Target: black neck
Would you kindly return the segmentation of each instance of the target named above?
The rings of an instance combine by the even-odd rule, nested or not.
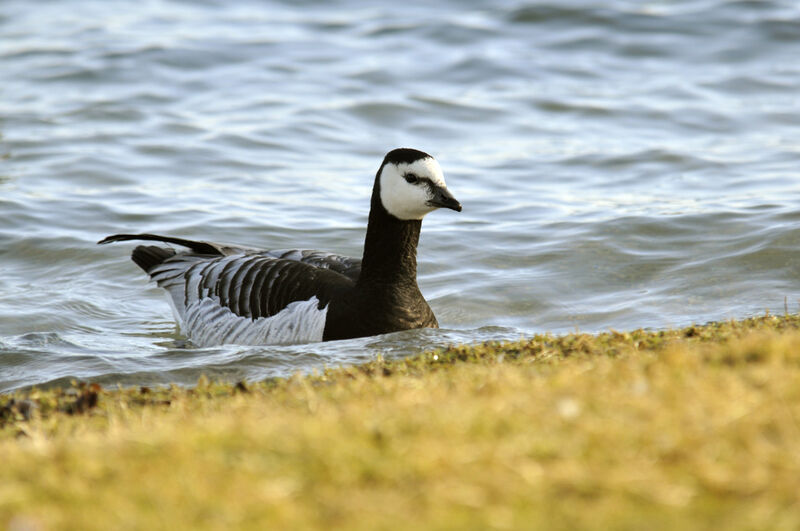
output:
[[[387,212],[380,199],[379,183],[377,179],[373,192],[362,261],[362,268],[358,283],[409,284],[416,285],[416,275],[417,271],[416,254],[422,220],[399,220]]]

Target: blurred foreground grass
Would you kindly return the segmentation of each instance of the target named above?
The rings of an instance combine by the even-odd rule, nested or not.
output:
[[[673,331],[540,336],[514,343],[456,347],[396,362],[377,361],[363,366],[331,370],[319,375],[235,386],[199,381],[196,388],[108,390],[89,385],[66,390],[32,391],[0,396],[0,529],[293,529],[341,527],[351,529],[507,529],[800,529],[800,316],[765,317],[736,322],[719,323]]]

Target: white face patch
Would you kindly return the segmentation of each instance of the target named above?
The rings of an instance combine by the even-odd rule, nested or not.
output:
[[[410,163],[388,163],[382,167],[380,182],[380,198],[385,209],[396,218],[403,220],[420,220],[428,213],[438,208],[427,204],[431,198],[429,186],[424,182],[410,183],[406,181],[405,175],[413,175],[420,179],[429,179],[436,185],[446,188],[442,171],[437,161],[430,157]]]

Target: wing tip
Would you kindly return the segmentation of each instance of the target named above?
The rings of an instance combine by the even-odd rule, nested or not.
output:
[[[96,242],[99,245],[103,245],[115,242],[124,241],[132,239],[131,235],[123,234],[117,234],[113,235],[110,235]]]
[[[215,255],[215,256],[223,254],[217,245],[202,241],[187,240],[187,239],[172,237],[146,233],[140,234],[117,234],[108,236],[97,242],[100,245],[117,242],[134,240],[153,241],[178,245],[189,248],[193,252],[200,254]]]

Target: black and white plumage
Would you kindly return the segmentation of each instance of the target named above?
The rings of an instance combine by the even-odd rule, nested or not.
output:
[[[422,217],[441,206],[461,212],[461,204],[448,192],[439,164],[429,154],[413,149],[401,148],[390,151],[383,160],[375,179],[363,256],[361,260],[319,251],[303,250],[263,250],[147,234],[116,234],[101,240],[101,244],[131,240],[154,241],[186,247],[186,252],[155,245],[140,245],[133,250],[132,259],[161,287],[167,290],[172,307],[183,332],[197,345],[208,346],[228,343],[254,345],[299,343],[360,337],[416,328],[438,327],[437,320],[418,288],[416,277],[416,253]]]

